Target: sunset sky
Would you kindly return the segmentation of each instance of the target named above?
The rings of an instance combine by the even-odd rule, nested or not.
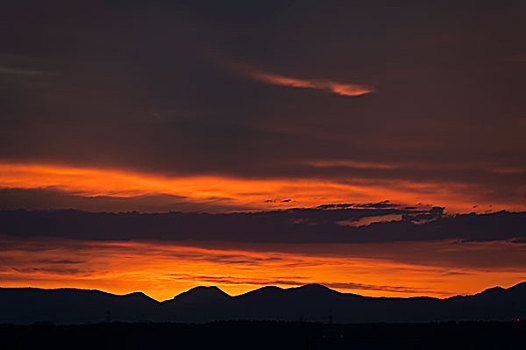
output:
[[[476,292],[495,285],[508,286],[526,280],[526,3],[522,1],[217,1],[21,1],[3,5],[0,21],[0,286],[69,287],[98,289],[122,294],[140,290],[161,301],[197,285],[215,285],[234,295],[267,285],[287,287],[319,282],[337,290],[372,296],[449,296]]]

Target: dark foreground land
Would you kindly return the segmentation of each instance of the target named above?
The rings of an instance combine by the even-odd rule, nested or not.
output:
[[[341,325],[297,322],[231,321],[202,324],[152,323],[103,323],[91,325],[61,325],[41,324],[26,326],[0,325],[0,349],[233,349],[411,349],[523,349],[526,344],[526,322],[480,322],[409,324],[367,324]]]

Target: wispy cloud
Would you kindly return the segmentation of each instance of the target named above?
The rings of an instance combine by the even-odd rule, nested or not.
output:
[[[257,71],[250,71],[249,74],[252,78],[269,84],[293,87],[298,88],[304,88],[324,90],[343,96],[358,96],[368,94],[374,91],[373,88],[362,85],[338,82],[330,80],[318,79],[302,79],[289,77],[281,75]]]

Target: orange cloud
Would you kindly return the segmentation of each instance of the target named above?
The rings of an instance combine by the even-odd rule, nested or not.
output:
[[[453,183],[413,182],[398,180],[382,180],[381,182],[365,178],[346,178],[337,180],[284,178],[280,179],[248,179],[222,176],[165,176],[114,169],[87,168],[67,166],[35,164],[2,163],[0,167],[0,188],[37,189],[46,188],[71,193],[78,196],[89,197],[104,196],[118,198],[133,198],[150,195],[169,195],[182,197],[189,201],[202,204],[219,202],[229,206],[248,210],[281,209],[295,207],[312,207],[327,203],[376,202],[387,199],[399,203],[427,203],[446,206],[449,211],[460,212],[473,211],[474,204],[478,204],[477,211],[496,210],[506,209],[510,210],[525,209],[524,205],[509,203],[481,202],[480,198],[472,197],[481,190],[468,184]]]
[[[358,96],[368,94],[374,91],[372,88],[361,85],[355,84],[342,83],[329,80],[312,80],[293,78],[280,75],[255,71],[250,71],[249,75],[255,79],[270,84],[275,85],[288,86],[298,88],[306,88],[324,90],[343,96]]]

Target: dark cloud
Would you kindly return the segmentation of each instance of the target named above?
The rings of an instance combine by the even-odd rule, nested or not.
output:
[[[141,214],[136,212],[120,213],[90,213],[74,210],[44,211],[0,211],[1,234],[6,236],[23,237],[56,237],[72,239],[103,240],[133,240],[210,241],[269,243],[372,243],[406,241],[437,241],[449,239],[464,241],[474,241],[523,240],[526,229],[526,213],[501,212],[490,214],[470,214],[450,216],[443,216],[441,207],[426,210],[376,209],[295,209],[280,211],[224,214],[186,213]],[[355,226],[352,222],[361,222],[370,217],[374,218],[367,223]],[[385,222],[383,218],[397,216],[397,221]],[[343,220],[351,224],[342,225]],[[229,259],[223,255],[221,259]]]
[[[61,259],[41,259],[43,260],[34,261],[38,264],[60,264],[58,265],[67,264],[65,265],[74,264],[78,264],[85,263],[85,261],[81,260]]]
[[[355,205],[355,207],[362,208],[388,208],[393,207],[398,205],[389,202],[391,201],[387,200],[386,200],[381,202],[376,203],[372,203],[360,204]]]
[[[26,268],[11,268],[15,271],[22,274],[29,274],[40,273],[56,275],[63,275],[67,276],[76,275],[86,275],[95,271],[87,269],[65,268],[41,267],[28,267]],[[44,266],[46,265],[41,265]]]
[[[354,205],[354,203],[349,204],[343,203],[341,204],[326,204],[320,205],[316,208],[323,209],[344,209],[350,207]],[[415,208],[416,210],[416,207]]]
[[[165,194],[161,195],[144,195],[131,197],[97,196],[87,197],[81,194],[69,193],[63,192],[57,189],[15,189],[0,189],[0,210],[18,209],[21,208],[32,210],[61,209],[69,209],[73,208],[93,212],[101,211],[108,212],[116,212],[137,211],[146,213],[151,212],[181,211],[184,212],[208,212],[210,213],[239,211],[246,208],[233,206],[223,201],[212,198],[195,201],[190,200],[182,196],[177,196]]]
[[[87,266],[87,261],[82,260],[62,259],[55,258],[51,259],[31,259],[30,255],[32,251],[25,251],[23,257],[3,257],[0,261],[0,268],[4,271],[14,271],[18,273],[27,274],[40,273],[58,275],[86,275],[91,273],[94,271],[92,267]],[[24,245],[16,244],[18,249],[25,249]],[[0,250],[5,254],[9,249],[4,247]]]

